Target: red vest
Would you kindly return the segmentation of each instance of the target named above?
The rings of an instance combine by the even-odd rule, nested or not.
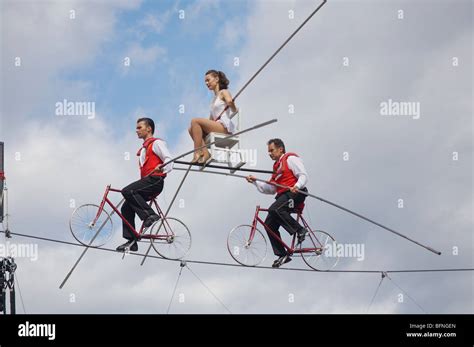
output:
[[[287,160],[289,156],[299,156],[294,153],[285,153],[279,160],[274,163],[273,168],[274,173],[270,181],[278,184],[290,187],[294,186],[298,180],[294,174],[288,167]],[[282,193],[288,190],[288,189],[280,187],[276,187],[278,194]]]
[[[143,142],[143,146],[137,151],[137,156],[140,156],[142,150],[144,147],[146,151],[145,156],[144,164],[140,164],[140,159],[139,161],[140,173],[142,178],[146,176],[150,173],[159,165],[163,164],[163,162],[159,156],[154,153],[153,149],[153,145],[154,141],[162,139],[152,137]],[[150,176],[159,176],[166,177],[166,174],[161,172],[155,172]]]

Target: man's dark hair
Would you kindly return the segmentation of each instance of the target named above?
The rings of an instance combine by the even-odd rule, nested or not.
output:
[[[146,125],[151,127],[152,133],[153,134],[154,134],[155,126],[154,121],[152,119],[148,118],[139,118],[137,121],[137,123],[144,121]]]
[[[273,143],[276,147],[281,148],[282,148],[284,153],[286,152],[285,146],[283,141],[282,140],[278,138],[273,138],[275,139],[270,139],[267,143],[267,145],[269,145]]]

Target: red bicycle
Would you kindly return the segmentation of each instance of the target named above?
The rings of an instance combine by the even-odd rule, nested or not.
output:
[[[128,223],[118,209],[123,201],[116,206],[109,200],[108,196],[109,192],[116,192],[121,193],[121,190],[115,189],[108,185],[103,196],[100,206],[93,204],[87,204],[80,206],[73,211],[70,221],[70,229],[75,239],[82,244],[91,247],[99,247],[104,245],[113,236],[113,224],[111,216],[115,213],[121,218],[135,235],[139,241],[144,240],[150,240],[151,244],[157,253],[161,256],[168,259],[181,259],[186,255],[191,247],[191,235],[186,225],[178,219],[171,217],[165,217],[156,200],[157,195],[151,197],[149,204],[155,207],[158,215],[162,218],[144,231],[143,222],[138,232]],[[114,210],[110,213],[104,209],[106,203]]]
[[[231,230],[228,236],[227,243],[228,250],[233,259],[243,266],[257,266],[265,260],[267,249],[267,242],[264,235],[257,227],[257,222],[261,224],[286,250],[290,256],[294,254],[301,254],[304,261],[310,268],[320,271],[326,271],[334,268],[337,264],[339,259],[336,251],[336,240],[328,233],[321,230],[312,230],[306,221],[303,216],[304,202],[294,208],[291,213],[297,213],[297,221],[302,222],[304,227],[307,231],[305,239],[301,244],[295,246],[296,242],[296,234],[293,235],[291,246],[289,246],[269,228],[259,216],[259,212],[268,212],[268,209],[264,209],[257,206],[253,221],[251,225],[240,225]]]

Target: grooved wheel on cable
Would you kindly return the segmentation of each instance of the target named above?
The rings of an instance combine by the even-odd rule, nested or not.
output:
[[[100,247],[110,240],[113,234],[113,223],[110,214],[103,209],[95,224],[92,224],[96,216],[99,209],[99,205],[90,204],[86,204],[80,206],[73,211],[69,223],[71,232],[74,238],[80,243],[87,246],[96,247]],[[97,235],[97,233],[100,228],[100,231]]]
[[[156,235],[150,238],[151,244],[157,253],[161,256],[168,259],[181,259],[190,251],[192,240],[190,231],[184,223],[178,219],[170,217],[166,217],[154,223],[149,229],[150,235]]]
[[[330,270],[336,266],[339,260],[337,253],[337,245],[335,239],[327,232],[320,230],[311,230],[306,233],[305,240],[301,243],[300,248],[302,250],[301,254],[304,261],[308,266],[315,270],[322,271]]]
[[[240,225],[231,230],[228,236],[227,245],[228,250],[233,259],[240,264],[246,266],[257,266],[265,260],[267,249],[267,243],[265,238],[261,231],[255,228],[253,233],[253,237],[251,239],[252,225]]]

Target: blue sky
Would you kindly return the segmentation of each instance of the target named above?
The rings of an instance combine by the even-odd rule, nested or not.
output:
[[[212,96],[203,83],[205,72],[209,69],[217,69],[225,72],[231,81],[230,91],[235,93],[236,85],[232,83],[238,74],[237,68],[233,66],[233,57],[240,49],[244,41],[243,35],[236,35],[231,42],[223,43],[221,37],[225,24],[231,19],[238,17],[245,17],[249,6],[248,1],[229,1],[217,3],[210,2],[199,11],[192,8],[201,6],[202,1],[164,1],[145,1],[138,8],[121,12],[117,17],[113,39],[103,45],[92,63],[81,68],[62,72],[57,78],[72,81],[86,81],[92,86],[91,91],[96,104],[97,112],[105,111],[102,116],[110,122],[125,119],[139,107],[157,122],[167,123],[166,135],[160,134],[159,129],[157,135],[165,137],[171,146],[175,144],[177,134],[187,127],[191,118],[196,116],[207,117],[207,113],[202,115]],[[144,50],[159,47],[161,53],[154,59],[138,66],[132,57],[130,68],[122,66],[129,45],[140,45]],[[133,130],[134,124],[130,124],[130,128],[110,127],[117,136]],[[186,90],[191,90],[197,97],[198,104],[190,103],[186,100]],[[178,114],[178,107],[181,103],[185,105],[185,114]],[[179,18],[180,9],[185,9],[185,20]],[[178,71],[179,78],[173,78],[172,71]],[[235,32],[243,31],[242,27],[236,27]]]

